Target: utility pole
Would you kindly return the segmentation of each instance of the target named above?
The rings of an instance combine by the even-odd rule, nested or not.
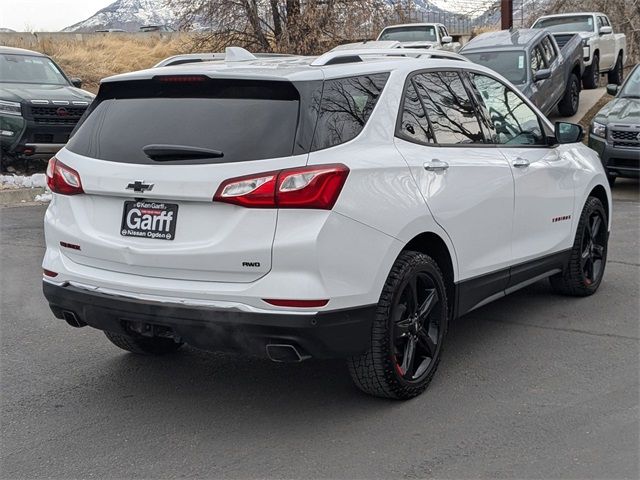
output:
[[[504,30],[510,29],[513,25],[513,0],[501,0],[501,28]]]

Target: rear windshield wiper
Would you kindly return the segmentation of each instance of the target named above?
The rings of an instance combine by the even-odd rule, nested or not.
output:
[[[222,151],[203,148],[190,146],[157,144],[151,144],[143,147],[143,152],[150,158],[155,161],[173,161],[199,159],[220,158],[224,156]]]

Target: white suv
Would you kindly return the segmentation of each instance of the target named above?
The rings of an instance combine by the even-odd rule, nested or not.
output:
[[[207,349],[239,351],[282,361],[299,361],[308,358],[347,358],[354,381],[363,391],[380,396],[406,399],[421,393],[435,374],[449,321],[546,276],[558,292],[584,296],[596,292],[604,271],[611,214],[611,197],[606,175],[596,153],[581,143],[581,127],[561,123],[554,126],[514,87],[493,71],[466,61],[424,58],[424,51],[335,51],[314,59],[297,57],[193,64],[129,73],[104,80],[94,103],[66,147],[48,165],[48,183],[54,195],[45,217],[44,293],[54,314],[76,327],[87,325],[103,330],[114,344],[132,352],[158,354],[173,352],[184,343]]]

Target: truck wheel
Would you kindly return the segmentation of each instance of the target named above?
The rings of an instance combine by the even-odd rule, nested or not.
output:
[[[107,331],[104,331],[105,335],[113,344],[122,349],[136,354],[153,355],[162,355],[172,353],[178,350],[184,344],[174,342],[172,339],[159,337],[152,337],[134,336],[119,334]]]
[[[599,60],[599,54],[595,53],[591,65],[587,67],[584,73],[583,84],[584,89],[593,89],[598,88],[600,79]]]
[[[568,265],[563,272],[550,277],[551,286],[557,292],[565,295],[576,296],[589,296],[596,292],[602,280],[606,263],[608,242],[608,223],[606,213],[600,200],[594,197],[589,197],[582,211]]]
[[[398,399],[407,399],[417,396],[425,390],[435,373],[440,359],[448,321],[448,306],[445,286],[442,274],[436,262],[425,254],[413,251],[404,251],[396,260],[384,286],[377,308],[372,328],[371,344],[365,354],[347,359],[350,373],[356,386],[366,393],[376,396]]]
[[[623,77],[624,75],[623,70],[623,66],[622,53],[620,53],[617,58],[616,63],[614,67],[608,74],[608,83],[613,84],[621,85],[623,82]]]
[[[579,106],[580,87],[578,77],[572,73],[563,96],[558,105],[558,108],[561,115],[565,117],[571,117],[577,113]]]

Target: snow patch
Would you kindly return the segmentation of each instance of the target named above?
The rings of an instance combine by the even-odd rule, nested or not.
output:
[[[46,175],[42,173],[38,173],[29,176],[9,175],[0,175],[0,186],[7,188],[42,188],[46,187]]]
[[[50,202],[52,199],[52,194],[51,192],[47,192],[45,193],[36,195],[36,196],[34,200],[36,202]]]

